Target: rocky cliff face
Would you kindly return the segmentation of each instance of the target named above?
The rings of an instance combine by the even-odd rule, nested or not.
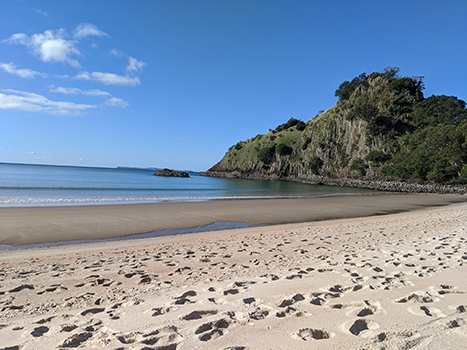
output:
[[[382,186],[384,178],[381,169],[398,148],[398,141],[411,131],[407,122],[412,117],[414,105],[423,98],[418,88],[402,89],[394,86],[393,79],[381,73],[374,73],[365,77],[357,87],[349,90],[347,97],[328,110],[321,113],[305,123],[293,119],[264,135],[260,135],[232,146],[222,160],[202,175],[221,177],[296,181],[305,183],[334,185],[380,189],[396,191],[421,192],[467,193],[465,188],[460,190],[440,189],[440,185],[432,185],[424,190],[407,181],[392,182],[392,186]],[[417,80],[411,79],[412,85],[417,85]]]

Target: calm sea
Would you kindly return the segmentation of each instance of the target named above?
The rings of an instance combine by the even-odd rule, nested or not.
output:
[[[190,173],[190,178],[165,178],[152,175],[154,171],[149,170],[59,166],[0,163],[0,207],[106,204],[145,203],[183,201],[201,201],[221,199],[278,198],[318,197],[330,195],[370,193],[374,191],[347,188],[309,185],[287,182],[215,178],[199,176],[199,173]]]

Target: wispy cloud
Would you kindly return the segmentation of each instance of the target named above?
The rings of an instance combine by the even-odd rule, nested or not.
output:
[[[98,27],[92,24],[88,23],[82,23],[77,26],[77,27],[74,32],[74,37],[77,39],[81,39],[88,36],[90,36],[109,37],[110,36],[106,33],[98,29]]]
[[[82,56],[82,55],[76,46],[76,41],[65,39],[66,33],[64,29],[57,30],[47,30],[41,34],[34,34],[30,37],[23,33],[14,34],[10,38],[3,41],[7,43],[24,45],[29,48],[31,52],[44,62],[53,63],[59,63],[68,64],[73,67],[77,68],[81,67],[78,61],[71,57],[76,56]]]
[[[0,90],[6,94],[0,93],[0,109],[9,110],[15,110],[39,113],[47,113],[52,115],[69,116],[79,116],[85,114],[86,110],[96,108],[96,105],[81,104],[77,104],[69,102],[55,101],[50,100],[43,96],[38,94],[8,89]]]
[[[112,107],[125,108],[129,106],[128,102],[120,98],[114,97],[108,92],[97,89],[87,90],[83,90],[78,88],[68,87],[55,87],[53,84],[50,88],[50,92],[59,93],[70,95],[77,95],[96,96],[108,98],[103,104],[103,105]]]
[[[36,75],[37,76],[41,76],[43,77],[47,76],[46,74],[37,72],[30,69],[20,69],[16,68],[15,64],[11,63],[0,63],[0,69],[1,69],[8,73],[20,76],[21,78],[28,79],[34,79]]]
[[[46,17],[50,16],[49,15],[48,13],[38,9],[34,9],[35,12],[42,15]]]
[[[68,87],[56,87],[54,85],[50,86],[50,92],[76,95],[78,94],[90,96],[98,96],[107,97],[112,96],[109,92],[103,91],[98,89],[84,90],[78,88]]]
[[[132,77],[128,75],[123,76],[112,73],[100,72],[90,72],[92,73],[85,72],[81,72],[72,79],[81,80],[92,80],[101,83],[105,85],[134,86],[141,84],[141,83],[138,77]]]
[[[113,97],[109,99],[103,104],[113,107],[125,108],[130,105],[128,103],[122,99],[114,97]]]

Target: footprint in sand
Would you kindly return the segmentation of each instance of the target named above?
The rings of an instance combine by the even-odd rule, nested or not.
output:
[[[445,316],[439,309],[432,307],[422,306],[418,307],[412,306],[407,309],[409,312],[415,315],[421,316],[436,317],[445,317]]]
[[[320,306],[324,305],[327,301],[324,299],[320,297],[315,297],[311,299],[310,303],[314,305]]]
[[[279,306],[280,307],[286,307],[294,304],[297,302],[305,300],[305,297],[301,294],[297,294],[292,297],[293,298],[284,299]]]
[[[82,314],[80,315],[85,316],[91,314],[95,314],[100,313],[106,310],[104,309],[106,308],[94,308],[86,310],[80,313]]]
[[[25,284],[21,285],[8,291],[10,293],[14,293],[19,292],[25,289],[29,289],[31,290],[35,289],[33,285],[29,284]]]
[[[49,331],[49,328],[44,326],[40,326],[42,327],[36,327],[31,333],[32,336],[35,337],[40,337],[42,336]]]
[[[219,337],[223,336],[226,330],[230,326],[230,322],[224,319],[219,320],[214,322],[209,322],[202,325],[195,330],[195,334],[201,334],[198,339],[201,341],[207,341],[219,338]]]
[[[294,308],[290,307],[287,307],[285,310],[277,312],[275,316],[280,318],[287,317],[302,317],[310,315],[305,311],[298,311]]]
[[[181,319],[186,320],[194,320],[203,318],[203,316],[205,316],[216,315],[218,312],[218,310],[197,310],[199,311],[194,311],[186,315],[181,317]]]
[[[300,339],[305,341],[312,340],[318,340],[329,339],[335,336],[334,332],[330,332],[318,329],[304,328],[306,329],[301,329],[296,333],[292,333],[292,337],[296,339]]]
[[[371,307],[366,307],[360,310],[357,314],[358,317],[363,317],[370,316],[374,314],[378,311],[376,307],[372,307],[370,306]]]
[[[403,331],[401,332],[385,332],[379,333],[376,337],[377,341],[381,342],[386,341],[395,340],[412,337],[416,335],[417,334],[411,331]]]
[[[70,332],[76,329],[77,327],[78,329],[78,326],[73,324],[62,324],[64,325],[60,325],[60,332]]]
[[[250,319],[256,320],[260,320],[264,319],[269,315],[269,311],[264,309],[258,308],[254,311],[249,313],[248,315]]]
[[[244,304],[248,304],[249,305],[256,302],[256,299],[254,297],[250,297],[248,298],[244,298],[243,301]]]
[[[81,346],[81,345],[93,336],[92,332],[85,331],[87,332],[82,332],[74,334],[69,337],[62,342],[59,346],[59,347],[66,348],[73,348]]]
[[[43,319],[41,319],[33,323],[38,324],[42,324],[50,322],[54,317],[55,319],[55,316],[53,316]]]
[[[159,307],[157,308],[153,308],[152,311],[154,311],[152,315],[151,315],[152,317],[157,316],[159,316],[167,313],[175,309],[172,307]]]
[[[125,333],[117,336],[117,339],[123,344],[134,344],[136,343],[153,346],[153,345],[158,344],[157,349],[175,350],[183,338],[178,332],[178,329],[174,326],[167,326],[162,328],[152,331],[148,333],[134,332]],[[144,347],[144,349],[149,349],[148,347]]]
[[[438,301],[439,299],[427,294],[425,295],[421,295],[416,293],[412,293],[412,294],[408,296],[396,301],[398,303],[418,302],[419,303],[429,303]]]
[[[188,297],[188,296],[192,297],[197,295],[197,293],[196,292],[191,290],[184,293],[178,297],[175,297],[176,300],[174,304],[177,305],[183,305],[187,303],[195,303],[186,297]]]
[[[234,295],[239,293],[239,290],[235,288],[234,289],[230,289],[223,292],[224,295]]]
[[[67,290],[69,289],[60,285],[52,285],[44,290],[36,293],[39,295],[43,295],[41,294],[55,292],[61,290]]]
[[[352,325],[349,329],[349,331],[353,334],[357,336],[364,332],[368,330],[373,330],[379,328],[379,324],[373,321],[364,319],[357,319]]]

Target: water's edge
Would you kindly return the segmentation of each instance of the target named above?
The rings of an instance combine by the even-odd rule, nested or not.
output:
[[[40,243],[21,245],[0,245],[0,252],[19,250],[42,248],[48,248],[52,247],[72,245],[92,243],[97,243],[118,241],[138,239],[184,234],[191,233],[206,232],[222,230],[255,227],[262,225],[255,225],[246,223],[232,222],[215,222],[215,223],[203,226],[199,226],[190,228],[155,231],[144,233],[125,236],[102,239],[86,240],[75,240]]]

